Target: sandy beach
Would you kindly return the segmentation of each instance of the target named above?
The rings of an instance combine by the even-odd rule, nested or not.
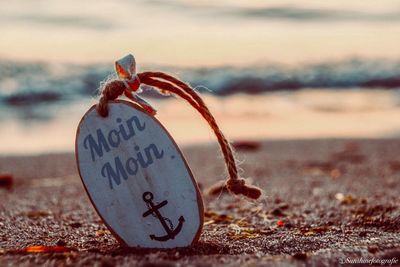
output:
[[[134,266],[303,266],[307,265],[330,266],[353,263],[357,260],[374,260],[379,263],[393,259],[400,260],[400,226],[399,193],[400,159],[398,153],[400,149],[400,139],[315,139],[311,140],[263,141],[248,144],[237,142],[237,156],[241,163],[242,174],[264,190],[263,198],[259,201],[250,201],[217,191],[212,195],[208,194],[210,186],[223,179],[225,171],[222,158],[216,144],[183,147],[183,152],[202,190],[205,203],[205,225],[199,242],[194,247],[163,251],[128,249],[121,246],[106,228],[90,203],[77,173],[74,155],[70,153],[32,156],[1,156],[0,161],[0,172],[13,175],[13,184],[0,188],[0,261],[2,266]],[[37,245],[69,248],[65,253],[28,253],[24,248]]]

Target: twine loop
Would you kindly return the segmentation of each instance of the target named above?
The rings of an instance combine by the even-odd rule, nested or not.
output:
[[[229,174],[229,178],[226,183],[227,189],[232,193],[239,195],[240,194],[252,199],[258,199],[261,195],[262,191],[258,187],[246,184],[245,179],[239,178],[235,159],[233,155],[233,151],[229,143],[220,129],[215,119],[202,99],[193,88],[187,84],[172,76],[162,72],[145,72],[136,74],[136,63],[133,55],[129,55],[116,62],[115,67],[119,80],[113,80],[108,82],[103,86],[102,95],[96,107],[98,114],[104,117],[108,115],[107,101],[114,100],[123,94],[140,106],[150,114],[155,115],[156,111],[151,105],[141,98],[135,93],[139,88],[141,83],[147,85],[159,90],[162,93],[175,94],[186,100],[189,104],[197,110],[208,123],[216,136],[225,160],[227,168]]]

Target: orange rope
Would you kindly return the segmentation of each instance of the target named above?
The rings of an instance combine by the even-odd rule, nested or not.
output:
[[[226,185],[229,191],[235,194],[240,194],[253,199],[258,199],[261,194],[261,190],[257,187],[246,184],[244,178],[239,178],[235,159],[234,158],[232,148],[220,129],[215,119],[202,99],[196,92],[196,91],[187,84],[170,75],[160,72],[145,72],[137,74],[141,84],[142,83],[156,88],[163,92],[172,93],[181,97],[191,104],[202,116],[206,120],[216,136],[223,154],[229,175]],[[122,81],[115,80],[106,84],[102,92],[102,96],[99,101],[97,108],[98,113],[102,116],[107,116],[108,112],[107,105],[107,101],[115,99],[127,89]],[[129,96],[129,92],[124,94]]]

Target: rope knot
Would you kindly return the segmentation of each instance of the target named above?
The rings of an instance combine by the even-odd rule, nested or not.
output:
[[[134,56],[130,54],[115,62],[115,70],[120,80],[125,84],[126,90],[132,92],[137,91],[140,86],[140,80],[138,76],[136,74],[136,62]]]
[[[134,94],[139,89],[141,82],[139,77],[136,73],[136,63],[135,59],[132,55],[128,55],[123,58],[115,62],[115,70],[120,80],[113,80],[105,84],[102,90],[102,95],[96,108],[98,113],[103,117],[106,117],[108,114],[107,101],[114,100],[124,93],[124,95],[140,106],[146,111],[152,115],[156,115],[156,110],[148,103],[145,100]]]
[[[260,189],[254,186],[246,185],[245,179],[241,178],[237,178],[239,179],[229,179],[227,182],[227,189],[231,192],[237,195],[240,194],[252,199],[257,199],[261,196],[261,192],[262,193]]]

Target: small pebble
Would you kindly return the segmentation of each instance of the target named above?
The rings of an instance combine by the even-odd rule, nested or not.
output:
[[[58,239],[56,243],[57,246],[66,246],[67,245],[65,241],[61,239]]]
[[[293,254],[292,257],[297,260],[303,260],[303,261],[307,259],[307,254],[305,253],[295,253],[297,254]]]
[[[72,222],[74,223],[71,223],[68,225],[74,228],[77,228],[82,226],[82,224],[78,222]]]
[[[10,174],[0,174],[0,187],[4,187],[9,188],[12,186],[13,182],[13,176]]]

